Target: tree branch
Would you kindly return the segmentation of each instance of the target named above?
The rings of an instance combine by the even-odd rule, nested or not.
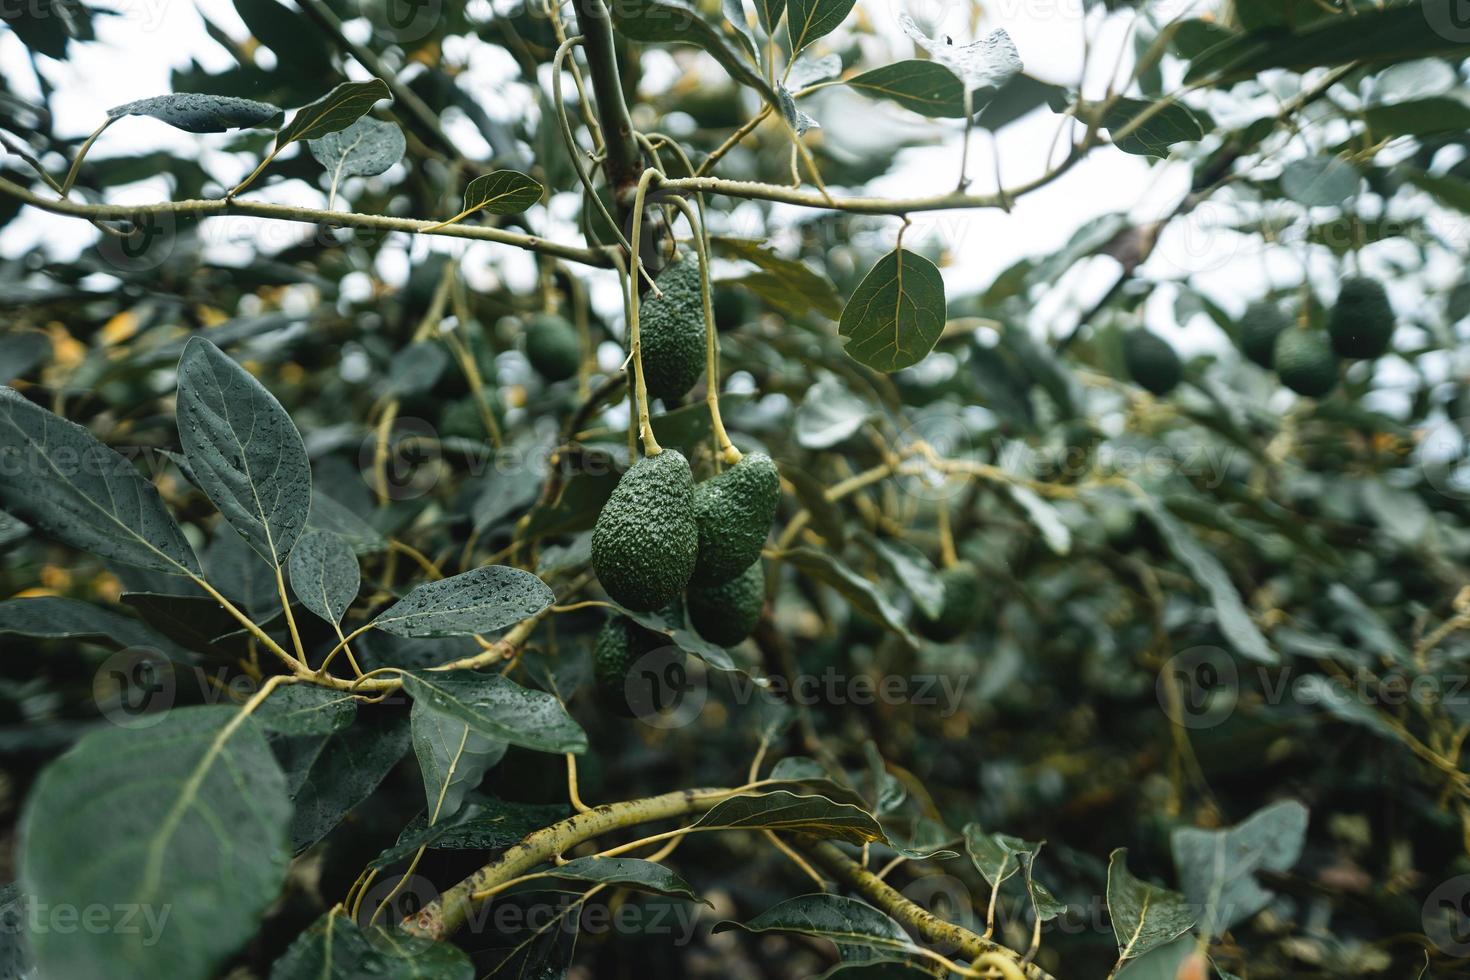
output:
[[[603,168],[621,219],[627,221],[631,195],[644,168],[633,125],[622,87],[609,11],[603,0],[575,0],[577,19],[605,146]]]
[[[53,213],[95,220],[131,221],[147,215],[179,214],[206,217],[231,214],[391,232],[431,235],[504,244],[591,266],[612,268],[612,252],[602,248],[586,248],[554,242],[540,237],[490,227],[459,224],[443,226],[433,221],[349,212],[331,211],[234,199],[188,200],[145,205],[86,204],[70,200],[46,198],[1,177],[0,192],[16,198],[27,204]]]

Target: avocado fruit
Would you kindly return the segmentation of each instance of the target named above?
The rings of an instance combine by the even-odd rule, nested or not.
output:
[[[750,318],[752,311],[747,294],[739,289],[731,286],[713,290],[712,305],[717,332],[723,333],[738,328]]]
[[[701,637],[720,646],[734,646],[749,636],[758,624],[765,601],[764,566],[758,559],[729,582],[711,586],[691,585],[686,594],[686,606],[692,625]]]
[[[1321,397],[1336,387],[1339,361],[1327,337],[1320,332],[1302,329],[1286,330],[1278,339],[1274,350],[1273,367],[1283,384],[1298,394],[1311,397]]]
[[[1157,396],[1165,395],[1178,385],[1183,376],[1183,366],[1177,354],[1169,344],[1154,333],[1141,328],[1127,332],[1124,337],[1123,348],[1125,366],[1130,377],[1142,387]]]
[[[593,568],[607,595],[628,609],[644,613],[664,607],[683,591],[694,571],[700,533],[695,519],[693,478],[687,459],[677,450],[667,449],[639,460],[624,473],[599,514],[593,532],[591,548]]]
[[[757,452],[747,454],[726,470],[696,485],[694,492],[694,509],[698,532],[698,554],[692,578],[695,585],[710,586],[728,583],[758,560],[774,519],[780,492],[778,468],[767,454]]]
[[[918,609],[914,618],[913,627],[920,635],[937,642],[948,642],[958,637],[976,622],[981,597],[979,571],[972,562],[961,561],[938,573],[944,592],[938,617],[931,618]]]
[[[655,279],[662,296],[656,296],[650,291],[639,300],[639,331],[643,372],[648,395],[668,401],[684,396],[699,379],[706,366],[706,330],[697,256],[691,255],[664,269]]]
[[[1294,325],[1293,319],[1276,303],[1263,299],[1249,304],[1237,325],[1237,340],[1241,349],[1248,359],[1260,366],[1268,369],[1272,367],[1276,341],[1281,334]]]
[[[627,617],[619,615],[607,619],[596,637],[593,656],[593,672],[598,701],[605,707],[625,717],[631,717],[633,712],[628,700],[626,681],[629,673],[640,657],[667,644],[664,637],[639,625]]]
[[[525,353],[531,365],[542,378],[549,382],[561,381],[575,376],[581,364],[581,343],[577,331],[570,322],[557,314],[543,313],[531,318],[525,333]]]
[[[1395,316],[1384,287],[1376,280],[1364,277],[1351,277],[1343,281],[1338,298],[1329,318],[1328,331],[1334,351],[1343,358],[1374,359],[1385,353],[1389,348],[1395,327]]]

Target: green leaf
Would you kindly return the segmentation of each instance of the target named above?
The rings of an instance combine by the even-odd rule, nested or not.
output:
[[[999,89],[1022,71],[1023,65],[1016,46],[1006,31],[998,30],[976,41],[955,45],[948,36],[942,39],[930,38],[919,27],[908,13],[900,13],[898,18],[901,29],[936,62],[951,71],[973,91]]]
[[[997,888],[1007,880],[1023,870],[1023,861],[1033,857],[1042,845],[1004,834],[985,832],[977,823],[969,823],[962,829],[966,850],[976,868],[993,888]]]
[[[787,27],[790,40],[790,53],[793,58],[812,43],[836,29],[847,17],[855,5],[855,0],[787,0]]]
[[[82,427],[38,407],[9,388],[0,388],[0,504],[20,519],[61,542],[111,560],[173,574],[199,574],[198,559],[154,487],[124,457],[105,446]]]
[[[1312,68],[1357,62],[1394,62],[1437,55],[1463,53],[1467,47],[1463,28],[1456,28],[1459,0],[1421,0],[1409,3],[1357,10],[1352,16],[1333,16],[1291,33],[1264,32],[1241,35],[1215,47],[1196,59],[1186,75],[1187,83],[1209,78],[1218,84],[1252,77],[1271,68],[1285,68],[1300,72]]]
[[[765,100],[774,107],[778,101],[776,93],[750,62],[741,57],[728,43],[725,35],[701,16],[695,8],[682,0],[621,0],[610,5],[612,20],[618,32],[634,41],[692,44],[700,47],[708,53],[737,81],[760,92]]]
[[[887,373],[911,366],[924,359],[940,338],[946,324],[946,301],[943,281],[937,268],[928,259],[906,250],[895,250],[879,260],[861,282],[840,315],[839,330],[849,356],[868,367]]]
[[[444,579],[420,585],[374,620],[373,627],[405,637],[439,637],[493,632],[535,615],[553,603],[555,597],[549,587],[532,573],[506,566],[485,566]]]
[[[81,639],[100,643],[120,649],[131,647],[153,647],[173,651],[174,645],[137,620],[90,602],[55,596],[35,596],[0,601],[0,633],[51,639]]]
[[[53,356],[53,344],[47,335],[38,331],[14,332],[0,338],[0,385],[7,385],[16,378],[24,376]]]
[[[303,736],[282,740],[277,746],[294,808],[289,822],[293,853],[299,854],[325,836],[355,807],[373,793],[410,747],[409,719],[398,714],[375,717],[364,712],[348,729],[321,736]]]
[[[812,310],[829,319],[836,319],[841,315],[842,305],[834,286],[827,278],[800,261],[783,258],[763,243],[754,240],[717,237],[712,240],[712,246],[726,255],[750,262],[759,268],[759,272],[733,279],[721,280],[722,285],[747,288],[772,306],[792,316],[803,316]]]
[[[308,148],[312,155],[327,171],[334,189],[343,178],[357,176],[375,176],[385,172],[403,157],[406,147],[405,135],[396,124],[363,116],[344,129],[308,140]]]
[[[1391,136],[1421,136],[1449,132],[1462,132],[1470,128],[1470,103],[1460,96],[1442,96],[1368,107],[1362,114],[1372,139],[1379,140]],[[1444,62],[1430,62],[1436,65],[1444,65]]]
[[[889,99],[910,110],[932,118],[965,118],[964,83],[951,71],[935,61],[919,60],[906,60],[868,71],[845,80],[849,86],[872,97]]]
[[[379,980],[472,980],[476,972],[466,953],[449,942],[429,942],[411,937],[394,929],[372,926],[364,928],[337,909],[320,918],[294,941],[272,968],[269,980],[362,980],[369,977]]]
[[[1211,936],[1217,936],[1265,908],[1275,896],[1259,884],[1254,876],[1261,871],[1288,872],[1296,863],[1304,846],[1309,810],[1297,801],[1288,800],[1265,807],[1235,827],[1218,830],[1179,828],[1171,836],[1171,847],[1178,876],[1188,901],[1205,912],[1201,928]]]
[[[375,868],[384,868],[415,853],[422,845],[432,849],[482,851],[510,847],[534,832],[566,818],[571,808],[560,804],[529,804],[506,801],[471,791],[459,812],[452,817],[442,818],[430,828],[425,815],[416,816],[401,832],[395,845],[381,853],[369,866]]]
[[[1197,918],[1197,910],[1190,906],[1183,895],[1139,880],[1130,873],[1126,863],[1127,849],[1120,848],[1113,851],[1109,861],[1106,900],[1120,954],[1120,961],[1142,956],[1155,948],[1168,944],[1191,929]]]
[[[918,548],[900,539],[880,538],[864,533],[859,539],[862,544],[869,548],[900,585],[912,598],[916,607],[932,618],[939,617],[943,607],[944,587],[934,566]]]
[[[778,105],[784,120],[798,138],[815,128],[820,128],[820,123],[799,108],[791,91],[783,83],[777,82]]]
[[[866,811],[854,805],[838,803],[821,796],[802,796],[783,791],[732,797],[717,804],[699,818],[693,826],[706,829],[756,829],[805,834],[825,839],[838,839],[858,844],[886,839],[877,821]]]
[[[498,215],[505,215],[521,213],[541,200],[544,189],[540,183],[525,174],[511,170],[500,170],[474,178],[467,187],[461,212],[443,224],[451,224],[482,210]]]
[[[828,449],[845,441],[857,433],[870,418],[877,414],[873,407],[853,393],[835,377],[829,375],[822,378],[808,390],[796,413],[795,434],[798,444],[807,449]]]
[[[435,341],[421,341],[407,345],[393,357],[384,391],[384,397],[403,398],[430,392],[439,381],[449,364],[449,356],[443,344]]]
[[[21,883],[30,899],[51,908],[135,907],[153,929],[45,930],[28,937],[40,973],[52,977],[209,978],[255,933],[260,918],[284,884],[289,856],[284,831],[292,816],[284,778],[257,725],[233,708],[172,709],[158,724],[142,730],[107,729],[94,732],[42,772],[27,801],[20,828]]]
[[[306,683],[297,683],[278,688],[257,710],[255,717],[260,725],[270,731],[287,736],[308,735],[325,735],[348,728],[353,722],[357,713],[357,699],[341,691]]]
[[[405,690],[417,703],[423,701],[425,707],[467,725],[473,733],[535,750],[558,753],[583,753],[587,747],[586,733],[568,714],[559,700],[550,694],[525,688],[500,675],[469,672],[406,671],[403,675]]]
[[[886,953],[914,951],[917,947],[900,925],[887,914],[857,899],[824,893],[796,896],[777,904],[744,923],[722,921],[711,927],[714,934],[737,928],[751,933],[788,932],[817,936],[836,942],[842,947],[854,947]]]
[[[1199,941],[1191,936],[1183,936],[1168,944],[1158,947],[1139,957],[1128,962],[1116,973],[1116,980],[1177,980],[1184,963],[1199,948]],[[1228,976],[1223,974],[1221,980],[1228,980]]]
[[[760,25],[767,35],[773,36],[786,8],[786,0],[753,0]]]
[[[1406,167],[1403,171],[1407,180],[1421,190],[1431,195],[1444,205],[1470,215],[1470,181],[1448,176],[1436,176]]]
[[[174,93],[133,101],[107,110],[107,116],[112,119],[128,116],[145,116],[160,120],[176,128],[192,133],[217,133],[239,128],[257,128],[275,124],[281,118],[282,110],[273,105],[248,99],[218,95],[186,93]]]
[[[1216,615],[1218,627],[1239,654],[1261,663],[1272,665],[1279,662],[1279,656],[1269,645],[1250,615],[1223,565],[1193,535],[1186,526],[1174,518],[1152,496],[1138,498],[1143,512],[1155,526],[1173,556],[1207,592]]]
[[[1357,194],[1360,176],[1354,167],[1337,157],[1322,155],[1293,160],[1284,167],[1281,178],[1282,190],[1288,198],[1306,207],[1338,207]]]
[[[572,860],[551,869],[553,877],[618,885],[641,891],[710,904],[699,897],[682,877],[665,867],[650,861],[630,858],[588,856]]]
[[[290,121],[279,133],[276,145],[278,150],[294,141],[316,139],[345,129],[362,117],[380,100],[392,98],[389,87],[382,79],[374,79],[362,82],[343,82],[319,99],[297,110]]]
[[[212,598],[205,596],[156,593],[124,593],[119,601],[135,610],[148,625],[184,648],[193,652],[227,657],[231,655],[229,638],[238,638],[243,626]],[[264,627],[269,634],[272,624],[266,623]],[[246,652],[242,643],[238,652],[242,654]]]
[[[1155,111],[1142,124],[1114,143],[1119,149],[1132,154],[1163,158],[1168,156],[1170,148],[1177,143],[1198,141],[1204,138],[1204,128],[1189,108],[1181,103],[1175,102]],[[1122,130],[1146,111],[1151,111],[1155,104],[1144,100],[1123,98],[1116,103],[1103,120],[1104,127],[1110,131]]]
[[[378,531],[350,509],[318,490],[314,490],[307,525],[311,529],[332,532],[345,540],[357,555],[380,553],[388,547],[387,542]]]
[[[808,575],[830,586],[851,602],[855,610],[885,626],[914,648],[919,646],[918,640],[909,630],[902,615],[876,584],[864,578],[829,553],[808,548],[798,548],[783,552],[782,559],[800,573]]]
[[[1018,504],[1041,533],[1048,548],[1056,555],[1065,556],[1071,551],[1071,532],[1055,506],[1028,487],[1015,483],[1006,483],[1005,488],[1014,501]]]
[[[177,422],[184,453],[200,487],[230,523],[268,563],[280,569],[306,525],[311,503],[311,469],[302,437],[276,398],[231,358],[208,341],[196,336],[187,343],[178,366]]]
[[[296,595],[309,610],[329,623],[338,624],[359,593],[361,582],[361,572],[356,554],[342,537],[329,531],[309,530],[297,542],[289,560],[291,586]]]
[[[487,771],[499,762],[507,750],[507,742],[476,732],[460,718],[437,709],[429,699],[416,697],[411,712],[412,739],[425,789],[428,816],[430,826],[459,811],[468,792],[478,786]]]

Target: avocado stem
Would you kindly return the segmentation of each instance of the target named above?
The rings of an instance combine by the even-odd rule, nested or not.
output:
[[[659,175],[657,170],[651,168],[644,171],[639,180],[634,201],[631,242],[631,258],[634,274],[626,277],[629,300],[629,322],[630,352],[634,369],[634,395],[636,416],[645,454],[650,457],[660,454],[662,450],[651,427],[645,378],[642,362],[639,329],[639,294],[636,275],[643,267],[638,248],[640,241],[647,190],[653,179]]]

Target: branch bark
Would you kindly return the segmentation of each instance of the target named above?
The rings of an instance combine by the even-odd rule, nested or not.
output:
[[[576,0],[575,6],[592,88],[605,147],[603,171],[611,188],[620,221],[627,224],[632,194],[644,169],[631,117],[622,86],[609,10],[603,0]]]

